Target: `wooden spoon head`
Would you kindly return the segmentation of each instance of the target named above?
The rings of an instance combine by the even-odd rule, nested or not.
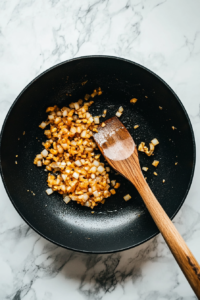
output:
[[[141,171],[139,162],[137,148],[135,143],[125,126],[121,123],[117,117],[114,117],[104,122],[107,126],[103,127],[100,124],[98,128],[98,133],[94,133],[94,138],[100,150],[108,162],[115,170],[119,172],[128,179],[137,187],[138,183],[138,175],[146,185],[146,182]]]
[[[98,133],[95,133],[93,136],[100,150],[107,160],[118,161],[124,160],[131,156],[135,150],[136,146],[130,134],[126,128],[119,120],[117,117],[113,117],[103,122],[107,125],[105,127],[99,126],[98,129]]]

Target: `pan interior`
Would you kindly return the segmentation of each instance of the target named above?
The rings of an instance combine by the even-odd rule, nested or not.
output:
[[[1,141],[1,170],[5,186],[12,202],[23,218],[39,233],[46,238],[57,244],[74,250],[98,253],[117,251],[135,246],[147,240],[156,234],[158,230],[145,207],[141,198],[133,185],[113,170],[110,175],[110,179],[115,179],[122,184],[116,194],[106,200],[105,204],[96,206],[92,215],[90,209],[81,206],[72,201],[67,205],[63,202],[61,194],[53,193],[50,197],[45,193],[47,174],[44,170],[33,165],[34,156],[43,150],[41,143],[46,140],[43,132],[38,126],[46,117],[45,109],[49,106],[56,104],[61,107],[83,98],[86,93],[91,93],[96,88],[101,87],[103,94],[94,98],[94,102],[89,111],[94,115],[101,115],[104,109],[107,109],[106,119],[114,116],[120,106],[124,107],[124,113],[120,119],[130,132],[137,146],[143,141],[148,145],[153,138],[157,138],[160,143],[155,149],[154,156],[148,157],[144,153],[139,153],[140,165],[150,168],[145,174],[150,187],[169,216],[173,217],[181,205],[189,189],[194,169],[194,142],[192,129],[186,113],[176,96],[166,84],[148,70],[128,61],[107,57],[87,57],[73,60],[62,64],[44,73],[35,80],[21,93],[8,115],[3,127]],[[123,198],[126,194],[130,194],[133,198],[126,203]],[[153,160],[159,160],[160,164],[156,169],[152,164]],[[131,98],[139,99],[135,105],[130,103]],[[133,129],[134,125],[139,125],[138,129]],[[159,176],[153,175],[154,170]],[[173,131],[172,126],[178,128]]]

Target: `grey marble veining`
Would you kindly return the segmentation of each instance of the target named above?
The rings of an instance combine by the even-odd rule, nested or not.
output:
[[[199,189],[200,167],[199,155],[200,137],[200,0],[123,0],[119,1],[109,0],[76,0],[44,0],[40,1],[28,0],[0,0],[0,127],[8,110],[19,92],[36,76],[53,65],[71,58],[91,54],[106,54],[118,56],[133,60],[151,69],[163,78],[178,94],[188,112],[194,129],[197,149],[197,161],[195,174],[192,186],[186,201],[174,220],[175,224],[196,257],[200,262],[200,193]],[[133,300],[189,300],[196,299],[191,289],[173,258],[161,235],[138,247],[119,253],[104,255],[86,255],[62,249],[43,239],[24,223],[12,206],[1,182],[0,183],[0,300],[59,300],[63,299],[90,300],[110,300],[115,299]]]

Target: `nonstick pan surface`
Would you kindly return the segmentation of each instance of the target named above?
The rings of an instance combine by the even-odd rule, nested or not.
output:
[[[140,165],[150,168],[146,174],[148,184],[170,218],[173,218],[180,208],[188,193],[193,176],[195,164],[195,144],[193,130],[187,114],[182,104],[176,95],[164,81],[149,70],[133,62],[123,59],[105,56],[91,56],[78,58],[64,62],[44,72],[30,83],[17,98],[8,113],[1,132],[0,165],[1,173],[6,190],[14,206],[23,219],[39,234],[50,241],[60,246],[77,251],[95,253],[105,253],[119,251],[133,247],[145,242],[157,234],[158,230],[138,193],[132,184],[114,171],[110,174],[111,179],[115,179],[122,184],[116,194],[106,200],[105,204],[95,207],[93,215],[89,208],[78,205],[72,201],[67,205],[63,202],[62,196],[55,192],[50,196],[46,195],[47,183],[46,185],[47,174],[42,168],[38,168],[33,164],[34,156],[43,150],[42,142],[46,140],[43,131],[38,126],[46,117],[45,111],[47,107],[56,104],[60,107],[65,106],[84,97],[85,93],[90,93],[99,86],[103,91],[102,95],[94,98],[94,103],[90,110],[93,115],[100,115],[107,108],[107,118],[114,116],[120,105],[124,107],[124,113],[120,119],[129,130],[137,145],[143,141],[148,145],[153,138],[157,138],[160,143],[156,148],[154,156],[148,157],[139,151]],[[127,202],[123,201],[123,196],[129,193],[133,198]],[[156,169],[152,164],[153,160],[159,160],[160,164]],[[132,105],[129,100],[134,97],[138,99],[136,104]],[[141,125],[138,129],[134,130],[133,125]],[[158,172],[158,176],[153,175],[154,171]],[[178,128],[173,131],[172,126]]]

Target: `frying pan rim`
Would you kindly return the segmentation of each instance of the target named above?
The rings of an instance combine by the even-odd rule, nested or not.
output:
[[[71,247],[66,246],[57,242],[46,236],[37,229],[31,224],[29,222],[23,215],[20,211],[12,198],[8,189],[6,185],[6,182],[4,178],[2,166],[1,161],[2,161],[1,156],[1,152],[2,138],[7,121],[12,110],[22,95],[34,82],[47,73],[52,70],[60,66],[68,63],[74,61],[82,60],[83,59],[104,58],[118,60],[135,65],[136,66],[143,69],[149,73],[154,76],[166,86],[174,96],[180,105],[187,120],[187,125],[188,123],[191,133],[192,137],[193,155],[193,164],[190,179],[186,190],[181,202],[178,207],[174,213],[170,218],[172,221],[182,206],[187,196],[191,186],[194,175],[195,168],[196,162],[196,146],[194,133],[192,125],[190,119],[186,110],[183,104],[177,95],[167,83],[159,76],[155,73],[149,69],[133,61],[123,58],[114,56],[104,55],[89,55],[87,56],[82,56],[66,60],[49,68],[37,76],[25,86],[23,90],[21,91],[12,104],[4,120],[0,134],[0,172],[5,189],[8,195],[11,202],[18,213],[22,218],[34,231],[47,240],[60,247],[70,250],[82,253],[95,254],[106,254],[119,252],[131,249],[136,247],[148,241],[153,238],[161,232],[157,229],[152,235],[140,242],[134,245],[113,250],[105,251],[91,251],[78,249]]]

